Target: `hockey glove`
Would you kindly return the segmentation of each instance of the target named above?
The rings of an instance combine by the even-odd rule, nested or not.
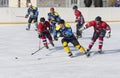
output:
[[[109,38],[110,38],[111,34],[111,32],[109,31],[106,32],[106,37]]]
[[[25,18],[28,18],[29,15],[27,14],[26,13]]]
[[[54,39],[56,41],[58,41],[58,38],[55,34]]]
[[[38,36],[38,38],[41,38],[43,34],[44,33],[39,33]]]
[[[75,22],[78,22],[78,20],[75,20]]]
[[[78,30],[81,32],[86,29],[85,28],[85,27],[83,27]]]

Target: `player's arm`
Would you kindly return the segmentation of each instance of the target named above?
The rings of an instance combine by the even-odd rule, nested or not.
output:
[[[39,14],[39,12],[37,10],[35,13],[35,16],[38,16]]]
[[[54,33],[53,31],[54,40],[58,41],[56,40],[58,40],[57,34],[60,33],[60,26],[58,26],[60,25],[56,26]]]
[[[38,16],[39,15],[38,8],[36,6],[35,12],[35,16]]]
[[[46,22],[47,26],[47,31],[49,31],[50,33],[51,28],[50,24],[47,20]]]
[[[60,16],[57,16],[57,21],[58,23],[61,19]]]
[[[29,18],[28,17],[30,14],[29,8],[27,11],[27,15],[26,13],[25,18]]]
[[[107,23],[106,25],[106,37],[109,38],[110,38],[111,34],[111,29],[109,25]]]
[[[58,13],[58,12],[53,13],[55,14],[55,18],[57,19],[57,22],[61,20],[61,18]]]
[[[50,23],[51,19],[51,13],[48,13],[48,20]]]
[[[82,31],[86,29],[95,25],[95,21],[91,21],[89,22],[82,27],[79,31]]]
[[[42,31],[42,27],[40,22],[38,25],[38,33],[41,33]]]
[[[85,26],[85,28],[87,28],[91,27],[95,25],[95,21],[92,21],[88,22]]]
[[[64,32],[64,36],[72,36],[73,35],[72,30],[69,24],[66,24],[66,31]]]

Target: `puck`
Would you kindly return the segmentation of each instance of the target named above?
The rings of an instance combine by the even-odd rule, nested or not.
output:
[[[15,59],[18,59],[18,57],[15,57]]]

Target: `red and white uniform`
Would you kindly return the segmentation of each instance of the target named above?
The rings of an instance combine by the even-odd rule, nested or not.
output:
[[[40,33],[44,33],[42,32],[46,33],[49,33],[50,25],[51,24],[47,21],[46,20],[44,24],[43,24],[40,22],[38,26],[38,32]]]
[[[85,26],[85,28],[93,27],[94,28],[94,32],[91,43],[89,44],[88,48],[91,49],[97,39],[99,39],[99,44],[98,49],[101,50],[102,50],[103,43],[103,39],[106,33],[106,31],[111,31],[111,28],[110,27],[106,22],[102,21],[98,24],[97,25],[96,21],[93,20],[93,21],[88,22]]]
[[[47,44],[47,40],[46,39],[47,37],[49,41],[52,42],[52,38],[49,32],[50,28],[50,23],[47,21],[46,20],[44,24],[40,22],[38,25],[38,33],[42,33],[41,39],[42,39],[44,46],[48,45]]]
[[[93,20],[93,21],[88,22],[85,26],[86,28],[93,27],[95,32],[97,32],[95,33],[101,32],[105,30],[111,30],[110,26],[106,23],[107,22],[102,21],[98,24],[97,25],[96,21]]]
[[[76,22],[80,22],[80,24],[84,24],[85,20],[84,22],[84,18],[82,14],[79,10],[75,10],[74,15],[75,13],[76,18]]]

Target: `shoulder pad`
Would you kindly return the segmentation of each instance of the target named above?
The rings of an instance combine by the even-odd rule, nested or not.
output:
[[[31,7],[35,10],[37,10],[37,7],[33,6]]]
[[[56,30],[59,30],[60,29],[60,25],[58,25],[57,27],[56,25]]]
[[[70,28],[71,27],[70,24],[66,23],[65,22],[65,27]]]
[[[48,14],[49,15],[51,15],[50,11]]]
[[[58,12],[53,13],[57,16],[59,16]]]

